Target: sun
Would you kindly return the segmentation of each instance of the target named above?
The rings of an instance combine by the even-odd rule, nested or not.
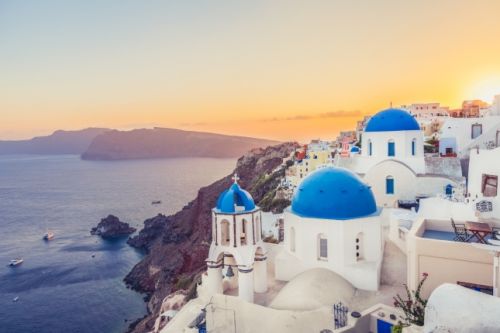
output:
[[[500,95],[500,74],[499,76],[486,78],[476,82],[469,90],[467,94],[468,99],[479,99],[486,102],[491,103],[496,95]]]

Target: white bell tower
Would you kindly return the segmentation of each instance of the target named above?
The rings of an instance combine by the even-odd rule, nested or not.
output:
[[[260,208],[256,206],[251,195],[240,187],[238,183],[239,177],[235,174],[233,178],[233,184],[219,196],[216,207],[212,211],[212,241],[207,260],[207,289],[210,294],[221,293],[227,290],[238,288],[239,297],[249,302],[254,302],[254,292],[263,293],[267,291],[267,261],[265,245],[262,240],[261,215]]]

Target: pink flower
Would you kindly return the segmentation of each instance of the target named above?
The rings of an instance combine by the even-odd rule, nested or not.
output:
[[[425,277],[427,277],[429,274],[426,272],[425,271],[422,275]]]

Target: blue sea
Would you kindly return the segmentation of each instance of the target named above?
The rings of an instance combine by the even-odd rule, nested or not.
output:
[[[230,173],[235,165],[235,159],[216,159],[196,158],[129,161],[83,161],[77,156],[68,155],[54,156],[0,156],[0,332],[75,333],[107,333],[124,332],[130,323],[146,313],[146,306],[141,295],[126,288],[122,279],[141,258],[142,254],[127,245],[126,239],[115,241],[105,241],[96,236],[91,236],[89,230],[110,213],[140,230],[144,220],[159,213],[168,214],[174,213],[195,197],[198,189]],[[16,267],[7,267],[9,260],[17,257],[24,257],[24,263]],[[47,242],[41,239],[48,228],[56,234],[52,241]],[[162,205],[151,205],[152,200],[162,200]],[[19,297],[17,302],[12,301],[15,297]]]

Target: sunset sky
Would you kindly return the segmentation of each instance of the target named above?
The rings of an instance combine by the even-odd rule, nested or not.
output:
[[[500,1],[496,0],[336,1],[277,1],[265,0],[234,1],[127,1],[121,0],[49,1],[0,1],[0,139],[16,139],[48,134],[57,129],[78,129],[93,126],[126,129],[159,126],[288,140],[329,139],[335,137],[339,130],[352,128],[358,119],[388,106],[416,102],[438,102],[455,108],[465,99],[479,98],[490,102],[493,95],[500,92]]]

